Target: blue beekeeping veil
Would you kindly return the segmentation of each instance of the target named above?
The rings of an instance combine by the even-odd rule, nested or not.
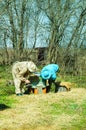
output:
[[[56,72],[58,71],[59,67],[57,64],[50,64],[44,67],[43,68],[40,75],[42,78],[46,80],[51,78],[53,80],[57,79],[56,78]]]
[[[51,72],[50,71],[46,69],[47,70],[43,70],[41,73],[41,77],[46,80],[49,79],[50,79],[51,75]]]

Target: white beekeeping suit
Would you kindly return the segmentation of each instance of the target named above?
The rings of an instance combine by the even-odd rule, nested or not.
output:
[[[37,71],[37,68],[35,64],[31,61],[24,61],[20,62],[16,62],[13,64],[12,71],[13,78],[15,87],[15,93],[18,95],[22,95],[23,91],[23,88],[22,83],[27,83],[31,82],[27,80],[27,76],[28,76],[32,73]]]

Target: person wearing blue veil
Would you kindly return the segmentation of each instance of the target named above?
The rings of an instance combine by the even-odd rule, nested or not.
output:
[[[51,85],[53,82],[54,84],[57,77],[56,73],[59,71],[59,67],[58,64],[49,64],[45,66],[44,66],[41,71],[40,74],[41,79],[42,77],[43,82],[45,82],[47,88],[47,92],[49,92],[51,87]]]

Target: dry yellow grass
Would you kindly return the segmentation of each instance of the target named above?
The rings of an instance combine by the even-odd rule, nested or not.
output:
[[[71,127],[71,122],[78,119],[78,120],[80,119],[80,115],[77,113],[73,115],[67,114],[63,112],[61,113],[63,114],[54,115],[56,114],[49,114],[48,111],[50,111],[51,107],[50,106],[55,103],[59,104],[64,105],[64,101],[63,103],[62,100],[72,100],[76,102],[77,104],[81,104],[83,100],[86,100],[86,89],[82,88],[73,88],[72,90],[68,92],[52,93],[45,94],[31,95],[23,95],[25,96],[18,97],[15,95],[10,96],[9,98],[14,98],[18,101],[15,103],[14,103],[12,108],[3,110],[4,111],[0,111],[0,130],[63,130],[64,126],[68,127],[68,130],[72,130]]]
[[[72,83],[68,82],[63,82],[63,80],[60,84],[60,86],[62,86],[66,87],[68,91],[72,89],[70,88],[74,85]]]

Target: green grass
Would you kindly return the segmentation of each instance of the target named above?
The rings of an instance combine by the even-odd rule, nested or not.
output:
[[[14,102],[14,100],[9,98],[9,95],[12,95],[14,92],[14,86],[10,85],[7,85],[7,81],[10,80],[12,80],[11,70],[11,66],[0,66],[0,111],[1,109],[10,108],[11,107],[13,102]]]
[[[10,80],[12,80],[12,76],[11,72],[12,66],[0,66],[0,94],[6,94],[4,95],[8,94],[7,95],[15,93],[14,92],[14,86],[10,85],[7,85],[7,81]],[[74,87],[76,87],[80,88],[78,87],[85,88],[86,88],[86,76],[78,76],[64,75],[66,76],[59,75],[61,76],[57,76],[57,81],[66,81],[71,82],[77,85]],[[52,92],[54,89],[54,85],[52,88]]]
[[[16,101],[17,100],[13,99],[6,95],[7,96],[4,95],[2,96],[0,96],[0,110],[4,110],[5,109],[13,107],[12,106]]]
[[[60,80],[62,80],[74,83],[75,85],[76,83],[76,87],[79,88],[86,88],[86,76],[81,75],[83,76],[74,76],[68,75],[64,75],[62,76],[61,74]],[[58,81],[58,76],[57,79]]]
[[[10,85],[7,84],[8,79],[9,80],[12,80],[12,76],[11,69],[12,71],[12,66],[0,66],[0,95],[4,96],[5,94],[5,96],[8,95],[14,94],[15,89],[14,91],[14,86]],[[86,88],[86,76],[78,76],[64,75],[66,76],[59,75],[61,76],[57,76],[57,81],[66,81],[71,82],[76,84],[76,88],[77,87],[80,88],[78,87]],[[52,85],[51,91],[53,92],[55,88],[54,89],[54,85]]]
[[[0,66],[0,78],[8,79],[12,79],[11,71],[12,67],[13,66]]]
[[[47,109],[44,113],[44,115],[46,115],[50,117],[52,121],[51,122],[54,120],[56,120],[57,116],[58,118],[62,115],[64,119],[65,117],[65,121],[67,118],[64,116],[68,116],[72,119],[68,122],[71,124],[71,127],[67,127],[69,126],[66,124],[63,125],[62,130],[69,130],[67,129],[72,130],[85,130],[86,126],[86,100],[82,100],[84,101],[80,104],[76,103],[76,101],[75,101],[71,99],[72,100],[64,99],[63,101],[63,98],[60,102],[52,103],[50,105],[45,102],[46,109],[48,106],[49,108],[47,112]],[[73,117],[75,116],[73,115],[77,115],[78,117],[77,119]]]
[[[8,81],[11,80],[12,80],[11,67],[12,66],[0,66],[0,95],[9,95],[14,93],[14,86],[8,84]]]
[[[55,129],[56,130],[56,123],[59,124],[61,124],[61,130],[85,130],[86,128],[86,101],[85,97],[83,98],[78,95],[79,97],[78,99],[76,94],[75,92],[74,95],[67,95],[69,96],[65,98],[65,96],[59,98],[58,94],[49,93],[51,94],[49,95],[46,94],[44,97],[31,95],[26,97],[16,97],[14,91],[14,86],[10,85],[7,85],[7,80],[12,80],[11,67],[12,66],[0,66],[0,111],[13,108],[12,109],[12,111],[14,115],[18,116],[17,114],[22,113],[24,110],[24,114],[28,109],[28,112],[31,116],[33,120],[34,114],[36,115],[36,111],[37,111],[39,118],[40,116],[39,120],[35,120],[32,125],[34,126],[30,126],[35,128],[35,124],[38,122],[37,126],[38,125],[42,125],[43,127],[48,126],[54,127]],[[60,80],[71,82],[75,84],[77,88],[86,88],[86,83],[85,85],[86,80],[85,76],[59,76],[59,81],[62,81]],[[0,116],[2,117],[1,118],[5,119],[5,114],[4,114]],[[32,116],[30,111],[30,114],[29,111],[29,110],[32,110]],[[76,96],[76,97],[72,99],[72,96]],[[22,107],[22,102],[23,104],[25,101],[25,103]],[[10,116],[8,113],[7,117]],[[25,116],[28,114],[26,112],[26,115]],[[81,100],[79,99],[80,97],[81,99]],[[57,79],[58,81],[58,76]],[[15,105],[15,110],[14,108]],[[19,113],[18,112],[16,111],[19,111]],[[27,127],[26,130],[28,129]],[[54,89],[53,87],[52,89]],[[70,93],[72,94],[74,93]],[[20,107],[19,105],[20,103]],[[32,105],[32,109],[31,107]],[[16,110],[17,108],[18,110]],[[27,118],[29,118],[28,116]],[[77,101],[78,100],[78,103]],[[26,105],[28,106],[25,106]],[[34,111],[35,109],[35,112]]]

